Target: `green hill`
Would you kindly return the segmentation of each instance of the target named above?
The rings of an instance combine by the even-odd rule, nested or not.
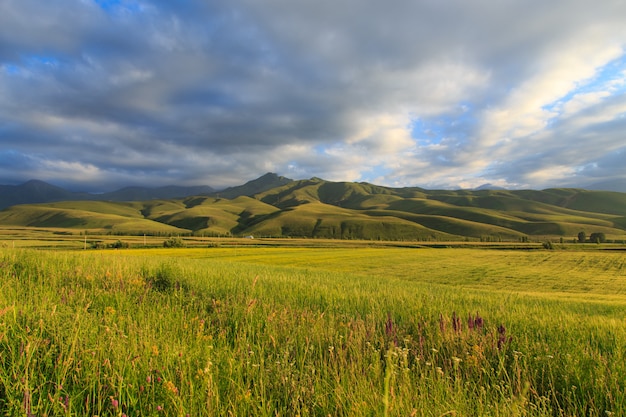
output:
[[[122,234],[139,234],[143,233],[156,234],[172,234],[189,233],[190,230],[178,228],[172,225],[157,222],[138,216],[132,211],[126,215],[114,214],[120,211],[124,211],[125,207],[116,207],[117,203],[110,203],[111,213],[103,213],[100,205],[94,206],[98,211],[93,211],[83,206],[85,202],[80,202],[76,208],[62,207],[53,207],[57,204],[20,205],[11,207],[0,212],[0,224],[5,225],[31,227],[54,228],[65,228],[81,230],[89,230]],[[71,202],[61,204],[61,206],[71,206]]]
[[[178,199],[119,202],[91,201],[72,201],[14,206],[0,212],[0,225],[54,227],[110,231],[114,233],[189,233],[218,236],[224,235],[285,236],[320,238],[391,240],[461,240],[465,239],[518,240],[563,237],[574,239],[578,232],[603,233],[610,239],[626,239],[626,194],[622,193],[573,189],[521,190],[426,190],[419,188],[389,188],[366,183],[332,182],[316,178],[294,181],[270,173],[258,179],[211,196],[196,196]]]

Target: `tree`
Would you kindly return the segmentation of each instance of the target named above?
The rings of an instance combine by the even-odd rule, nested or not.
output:
[[[186,246],[185,242],[179,237],[172,237],[162,243],[165,248],[181,248]]]
[[[590,241],[594,243],[603,243],[606,241],[606,237],[604,233],[598,232],[596,233],[592,233],[590,236]]]
[[[581,244],[582,243],[586,242],[586,233],[583,231],[582,231],[578,233],[578,240]]]

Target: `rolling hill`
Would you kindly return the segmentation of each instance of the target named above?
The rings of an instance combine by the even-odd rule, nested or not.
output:
[[[113,233],[192,234],[213,236],[238,235],[387,240],[464,240],[511,241],[560,237],[574,239],[578,232],[603,233],[610,239],[626,240],[626,197],[624,193],[575,189],[521,190],[484,189],[478,190],[427,190],[417,187],[393,188],[364,183],[326,181],[322,179],[292,180],[270,173],[241,186],[202,195],[173,198],[146,199],[142,201],[95,201],[82,199],[54,203],[14,205],[0,212],[0,225],[40,227],[57,227],[106,231]]]
[[[208,186],[193,186],[189,187],[177,186],[167,186],[154,188],[144,187],[126,187],[112,192],[97,194],[82,192],[72,192],[39,180],[31,180],[19,185],[0,185],[0,209],[20,204],[45,203],[63,201],[80,201],[84,200],[107,201],[137,201],[155,199],[163,199],[182,198],[194,195],[207,195],[216,191]]]

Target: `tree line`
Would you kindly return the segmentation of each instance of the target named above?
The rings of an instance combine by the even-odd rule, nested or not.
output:
[[[591,233],[588,239],[586,233],[582,231],[578,233],[578,242],[580,243],[584,243],[588,242],[593,243],[605,243],[606,241],[606,237],[604,233],[598,232]]]

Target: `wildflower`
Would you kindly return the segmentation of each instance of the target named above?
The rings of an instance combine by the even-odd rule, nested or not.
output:
[[[58,400],[60,404],[66,412],[69,406],[69,396],[66,395],[65,397],[59,397],[59,400]],[[50,400],[53,401],[54,401],[50,395],[49,396]]]
[[[500,351],[508,341],[509,343],[511,339],[511,337],[506,337],[506,329],[504,325],[500,324],[500,325],[497,330],[498,332],[498,337],[497,346]]]
[[[164,385],[165,389],[176,395],[178,394],[178,388],[170,381],[166,381]]]
[[[159,351],[158,346],[154,345],[151,348],[153,356],[157,356],[159,355]]]
[[[477,329],[482,329],[484,326],[484,322],[483,318],[478,315],[478,312],[474,320],[474,327]]]
[[[398,340],[396,330],[390,313],[388,313],[388,317],[385,323],[385,333],[388,339],[389,340],[393,341],[394,346],[398,347]]]
[[[484,326],[484,321],[482,317],[477,313],[475,317],[474,317],[470,314],[468,318],[468,326],[470,330],[481,330]]]
[[[113,409],[117,409],[119,405],[119,403],[117,399],[111,397],[111,404],[113,408]]]
[[[461,330],[461,319],[456,314],[456,312],[453,312],[452,317],[452,326],[455,333],[459,333]]]
[[[109,306],[106,306],[104,312],[108,315],[113,315],[117,312],[116,311],[113,307]]]
[[[388,317],[386,322],[385,323],[385,332],[387,336],[393,336],[394,332],[394,330],[393,321],[390,313],[388,313]]]
[[[156,409],[160,412],[161,411],[163,411],[163,407],[161,405],[157,405]]]

